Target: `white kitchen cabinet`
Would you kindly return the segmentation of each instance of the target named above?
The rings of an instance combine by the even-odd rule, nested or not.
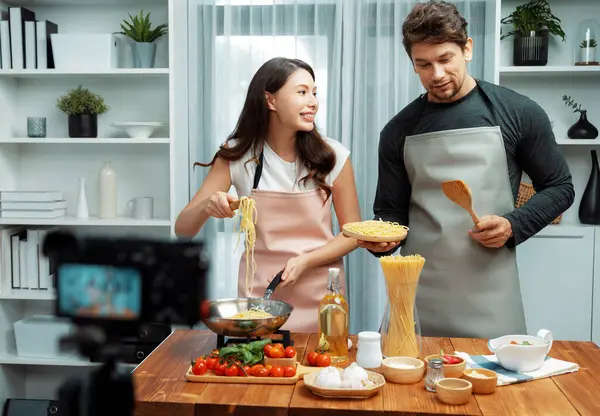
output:
[[[595,234],[594,255],[594,266],[593,289],[592,297],[593,295],[592,322],[592,332],[591,336],[593,342],[600,346],[600,232]]]
[[[592,337],[592,299],[594,274],[595,228],[578,225],[551,225],[517,247],[517,255],[522,293],[528,333],[534,335],[541,327],[552,331],[555,339],[566,340],[591,341]],[[600,332],[596,329],[596,339],[600,336]],[[596,319],[596,328],[600,327]],[[598,295],[595,302],[598,306]],[[597,310],[595,316],[600,316]]]

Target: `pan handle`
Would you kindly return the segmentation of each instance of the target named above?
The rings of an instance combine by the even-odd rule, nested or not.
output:
[[[282,275],[284,271],[285,270],[280,270],[282,271],[278,272],[265,291],[264,298],[268,300],[271,296],[275,289],[281,282]]]

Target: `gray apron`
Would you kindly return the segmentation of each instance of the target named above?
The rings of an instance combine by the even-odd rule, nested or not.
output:
[[[420,254],[427,260],[420,278],[416,297],[417,315],[423,336],[490,338],[508,334],[526,334],[526,329],[518,274],[515,248],[487,248],[472,239],[467,233],[473,226],[472,219],[466,211],[446,198],[441,189],[441,181],[461,179],[472,189],[474,210],[479,215],[502,215],[515,209],[510,183],[503,140],[499,126],[491,127],[459,129],[407,136],[404,151],[404,160],[412,189],[409,211],[409,235],[401,250],[402,254]]]

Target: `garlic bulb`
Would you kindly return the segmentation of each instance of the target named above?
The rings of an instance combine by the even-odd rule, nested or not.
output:
[[[365,369],[357,365],[354,361],[350,366],[343,370],[341,377],[342,381],[345,380],[356,380],[359,382],[368,381],[368,374]]]
[[[325,388],[340,388],[342,382],[341,378],[340,373],[335,367],[330,366],[322,369],[318,374],[315,380],[315,384],[320,387]]]

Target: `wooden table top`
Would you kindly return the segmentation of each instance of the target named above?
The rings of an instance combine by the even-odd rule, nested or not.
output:
[[[428,414],[492,415],[561,415],[600,415],[600,402],[596,396],[600,391],[600,349],[592,342],[555,341],[549,356],[578,363],[580,367],[578,372],[498,388],[493,395],[473,395],[469,404],[460,406],[449,406],[440,402],[435,394],[424,390],[423,381],[412,385],[386,384],[381,392],[372,398],[361,400],[331,400],[321,398],[311,393],[301,381],[294,385],[218,384],[186,382],[184,376],[192,358],[210,352],[216,345],[216,337],[212,332],[192,330],[179,330],[172,333],[133,373],[136,395],[136,416],[157,416],[176,415],[181,416],[232,415],[275,416],[292,415],[297,416],[367,414],[403,415]],[[491,354],[487,348],[487,339],[423,338],[423,356],[438,353],[441,349],[448,353],[459,351],[474,354]],[[292,334],[301,362],[306,365],[306,354],[317,347],[317,334]],[[354,360],[356,349],[352,348],[351,355]],[[350,337],[356,344],[356,336]]]

